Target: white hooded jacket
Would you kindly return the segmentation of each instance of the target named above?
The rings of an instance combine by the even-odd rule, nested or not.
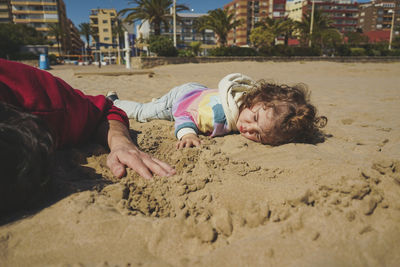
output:
[[[233,73],[226,76],[220,81],[218,87],[221,100],[223,108],[229,128],[233,131],[237,131],[236,123],[239,115],[239,108],[241,103],[239,100],[243,93],[252,89],[254,84],[254,80],[247,76],[239,73]]]

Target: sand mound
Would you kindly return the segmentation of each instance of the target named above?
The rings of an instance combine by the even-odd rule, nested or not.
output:
[[[294,80],[308,83],[313,90],[314,100],[322,114],[329,118],[326,141],[317,145],[301,144],[290,144],[274,147],[260,145],[236,135],[215,138],[201,137],[202,148],[175,150],[172,121],[154,121],[142,124],[132,121],[132,133],[141,149],[175,166],[177,173],[174,177],[145,180],[132,171],[123,179],[114,178],[106,166],[107,151],[96,144],[57,152],[54,170],[55,185],[58,198],[41,210],[0,227],[0,265],[61,266],[252,266],[396,266],[400,260],[400,188],[399,119],[398,72],[400,64],[267,63],[246,63],[246,69],[260,78],[267,72],[281,81],[287,77],[277,69],[291,72]],[[69,82],[86,85],[89,91],[95,91],[95,85],[120,84],[119,94],[131,99],[148,100],[168,90],[161,85],[169,83],[173,86],[180,82],[199,81],[199,72],[208,77],[214,85],[222,73],[238,71],[244,67],[238,63],[175,66],[166,66],[155,70],[156,75],[152,78],[136,76],[105,78],[103,83],[89,77],[76,80],[69,72],[62,70],[55,71]],[[137,90],[131,90],[132,82],[144,85]]]

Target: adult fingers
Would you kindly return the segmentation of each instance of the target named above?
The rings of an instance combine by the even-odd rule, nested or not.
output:
[[[162,177],[172,176],[171,175],[169,171],[170,170],[165,169],[164,166],[159,164],[160,161],[158,161],[154,158],[150,157],[144,157],[143,160],[144,164],[152,171],[152,173],[156,174]]]
[[[153,160],[154,161],[160,165],[163,169],[167,171],[169,175],[167,176],[170,176],[176,174],[176,170],[171,166],[167,163],[162,161],[157,158],[152,158]]]
[[[110,169],[114,176],[118,177],[119,178],[123,177],[126,173],[125,165],[120,162],[118,158],[115,154],[109,154],[107,158],[107,165]]]
[[[143,155],[130,153],[130,154],[124,156],[121,161],[123,163],[127,166],[135,171],[141,176],[147,179],[151,179],[153,175],[143,160],[144,160],[146,156],[149,157],[147,154]]]

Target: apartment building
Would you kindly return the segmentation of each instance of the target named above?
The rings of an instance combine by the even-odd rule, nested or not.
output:
[[[315,4],[315,9],[320,11],[324,14],[328,16],[333,22],[332,26],[336,28],[341,32],[352,32],[356,31],[357,27],[358,20],[359,4],[351,0],[314,0]],[[310,12],[312,8],[312,4],[313,0],[307,0],[303,5],[303,13]]]
[[[292,1],[287,1],[286,4],[286,13],[288,17],[289,18],[295,21],[301,21],[303,16],[303,4],[307,1],[305,0],[296,0]]]
[[[178,46],[183,48],[189,46],[191,42],[198,41],[205,45],[214,46],[216,42],[214,31],[207,29],[201,32],[197,31],[195,28],[196,20],[203,16],[208,14],[194,13],[177,13],[178,18],[176,27],[177,43]],[[141,26],[142,27],[137,27],[138,38],[147,39],[150,35],[154,34],[154,30],[152,26],[147,22],[149,21],[144,21]],[[173,22],[171,18],[168,24],[168,29],[167,31],[163,25],[161,31],[161,35],[169,36],[173,39]]]
[[[117,44],[116,36],[113,36],[113,27],[118,23],[117,18],[117,13],[115,9],[92,9],[90,16],[90,26],[93,32],[93,38],[92,45],[101,50],[106,50],[110,47]]]
[[[71,54],[81,54],[81,52],[84,46],[84,43],[80,37],[80,35],[79,30],[78,30],[70,19],[67,20],[68,25],[69,39],[70,43],[69,44],[70,47],[69,52]]]
[[[12,22],[12,20],[11,5],[10,0],[0,0],[0,23],[7,23]]]
[[[287,16],[286,11],[286,5],[287,1],[285,0],[270,0],[269,3],[269,16],[272,18],[283,18]]]
[[[377,0],[372,2],[364,3],[360,4],[358,23],[359,27],[365,33],[373,31],[390,31],[392,24],[392,20],[394,15],[394,29],[398,29],[400,25],[400,0],[385,1],[383,0]],[[399,33],[396,30],[394,34]]]
[[[285,4],[286,0],[257,0],[234,0],[223,7],[229,11],[229,13],[233,13],[236,20],[240,20],[244,23],[232,30],[228,35],[228,45],[244,46],[248,46],[250,43],[249,36],[256,23],[267,17],[273,17],[277,18],[283,16],[285,12]]]

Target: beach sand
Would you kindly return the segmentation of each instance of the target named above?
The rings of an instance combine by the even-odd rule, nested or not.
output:
[[[202,137],[202,148],[176,150],[172,121],[154,121],[142,124],[131,120],[132,133],[141,149],[175,166],[177,173],[174,177],[145,180],[130,170],[124,179],[114,179],[106,166],[106,149],[94,144],[58,152],[54,163],[55,197],[41,209],[8,221],[0,226],[0,266],[398,266],[400,257],[400,63],[351,63],[303,62],[281,63],[232,62],[228,63],[172,65],[154,68],[154,76],[142,75],[103,76],[73,75],[78,70],[97,70],[91,67],[56,67],[50,72],[88,94],[103,94],[114,89],[122,99],[148,101],[169,91],[172,87],[188,82],[199,82],[216,89],[219,80],[225,75],[234,72],[241,72],[257,79],[271,79],[280,83],[294,84],[301,82],[307,84],[312,92],[311,97],[320,114],[327,116],[329,120],[324,132],[327,136],[325,142],[316,145],[304,144],[290,144],[274,147],[257,144],[237,135],[214,138]]]

